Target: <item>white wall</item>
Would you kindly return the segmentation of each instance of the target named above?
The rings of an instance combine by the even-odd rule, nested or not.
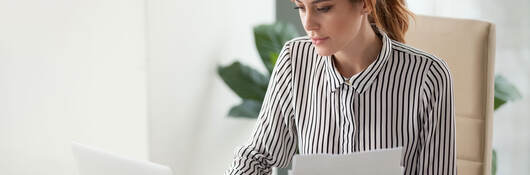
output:
[[[68,175],[77,174],[69,145],[72,140],[93,145],[127,156],[146,159],[148,155],[146,106],[145,55],[145,2],[141,0],[93,0],[89,1],[75,0],[1,0],[0,6],[0,175]]]
[[[239,99],[224,84],[217,75],[215,68],[217,63],[227,64],[236,59],[263,70],[253,39],[252,28],[256,24],[274,22],[274,1],[225,0],[221,1],[186,1],[160,0],[158,1],[147,1],[148,23],[148,81],[150,128],[150,156],[153,161],[169,165],[174,169],[176,174],[222,174],[231,162],[235,147],[241,144],[249,138],[254,127],[255,120],[227,118],[226,114],[231,106],[239,103]]]

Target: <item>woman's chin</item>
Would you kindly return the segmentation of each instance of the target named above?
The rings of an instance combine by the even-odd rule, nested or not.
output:
[[[318,55],[323,56],[330,56],[334,53],[331,50],[331,49],[326,48],[322,46],[317,46],[315,47],[318,54]]]

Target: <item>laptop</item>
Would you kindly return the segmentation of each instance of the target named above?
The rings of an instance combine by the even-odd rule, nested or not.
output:
[[[80,175],[173,175],[172,171],[169,167],[147,161],[133,159],[118,155],[93,147],[81,144],[76,142],[72,142],[72,149],[74,157],[77,163],[78,170]]]

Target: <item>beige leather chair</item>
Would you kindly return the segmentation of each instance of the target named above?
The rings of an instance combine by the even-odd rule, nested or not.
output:
[[[457,167],[459,175],[491,175],[492,130],[494,93],[494,67],[495,45],[495,25],[491,23],[474,20],[458,19],[437,17],[417,15],[415,20],[410,24],[410,28],[405,37],[407,44],[431,53],[444,60],[448,63],[454,82],[456,129]]]

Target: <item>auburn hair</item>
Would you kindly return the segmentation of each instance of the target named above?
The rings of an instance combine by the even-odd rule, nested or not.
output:
[[[353,3],[357,3],[363,1],[371,8],[371,13],[368,17],[369,23],[375,23],[376,27],[377,27],[383,31],[392,39],[400,42],[405,43],[405,35],[408,29],[409,24],[409,20],[415,16],[412,12],[408,10],[405,4],[404,0],[349,0]]]

